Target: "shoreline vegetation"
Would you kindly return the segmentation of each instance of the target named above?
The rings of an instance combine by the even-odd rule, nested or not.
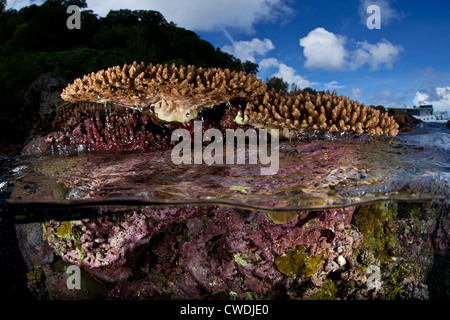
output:
[[[0,101],[0,124],[1,140],[17,143],[22,143],[28,136],[22,126],[21,112],[24,94],[31,83],[43,74],[50,73],[70,82],[82,75],[115,65],[121,65],[135,61],[144,61],[148,63],[156,63],[182,65],[194,65],[198,67],[216,67],[254,74],[258,71],[258,65],[249,61],[244,62],[203,40],[194,32],[178,27],[172,22],[168,22],[160,12],[147,10],[125,10],[111,11],[103,19],[87,9],[86,0],[48,0],[39,6],[33,5],[17,10],[4,10],[5,1],[1,1],[0,12],[0,93],[2,97]],[[81,29],[69,30],[66,26],[66,21],[69,16],[65,11],[69,5],[78,5],[81,9]]]

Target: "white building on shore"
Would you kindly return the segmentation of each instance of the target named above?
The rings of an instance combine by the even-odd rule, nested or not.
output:
[[[419,106],[398,108],[397,109],[406,111],[414,117],[425,122],[432,122],[445,123],[450,119],[447,111],[445,112],[438,112],[434,113],[433,109],[433,105],[423,105]]]

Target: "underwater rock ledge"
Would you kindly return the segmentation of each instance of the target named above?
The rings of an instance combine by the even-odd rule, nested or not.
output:
[[[84,299],[101,298],[126,299],[359,299],[429,299],[434,289],[429,287],[428,280],[433,277],[433,263],[439,257],[448,253],[450,228],[448,209],[434,204],[385,203],[380,202],[359,207],[292,213],[274,220],[264,212],[213,206],[184,208],[143,209],[124,215],[116,215],[77,221],[56,221],[39,224],[17,226],[21,248],[29,269],[29,289],[40,299]],[[82,267],[81,290],[68,290],[66,286],[67,275],[64,271],[70,264]]]

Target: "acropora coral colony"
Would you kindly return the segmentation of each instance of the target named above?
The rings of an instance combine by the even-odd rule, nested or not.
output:
[[[61,96],[66,102],[57,110],[54,125],[58,132],[50,135],[46,142],[61,144],[90,144],[96,149],[118,149],[137,150],[166,149],[170,147],[171,132],[179,127],[192,130],[194,120],[203,120],[204,130],[213,127],[221,130],[253,127],[266,130],[278,129],[282,138],[293,138],[309,132],[321,133],[326,132],[336,133],[347,132],[357,134],[396,136],[399,127],[395,120],[385,112],[380,111],[343,96],[338,96],[335,91],[312,95],[308,93],[268,90],[262,80],[251,74],[215,68],[178,67],[156,64],[134,63],[130,65],[118,66],[86,75],[77,79],[63,90]]]
[[[434,243],[436,239],[446,239],[450,219],[443,217],[438,229],[436,212],[429,208],[417,208],[427,213],[417,218],[406,215],[396,220],[402,211],[395,205],[379,203],[358,208],[352,207],[319,211],[293,212],[283,215],[218,206],[208,206],[180,208],[140,209],[123,214],[73,221],[52,221],[44,223],[35,230],[41,235],[30,250],[39,253],[34,264],[40,267],[27,275],[35,289],[43,280],[50,297],[71,298],[79,292],[57,289],[58,283],[64,283],[54,253],[61,257],[63,262],[83,267],[83,279],[95,278],[85,294],[96,292],[112,298],[234,298],[243,299],[276,298],[310,299],[427,298],[428,293],[424,278],[431,267],[433,248],[441,246],[447,248],[447,242]],[[170,134],[177,128],[193,129],[193,120],[203,120],[204,129],[215,127],[220,130],[243,128],[279,129],[282,137],[292,138],[308,132],[321,133],[327,132],[395,136],[398,132],[398,124],[386,113],[333,93],[315,94],[268,90],[265,84],[255,76],[227,70],[132,63],[121,67],[117,66],[78,78],[64,90],[61,96],[66,102],[58,108],[54,123],[58,131],[47,137],[48,144],[88,144],[99,150],[163,150],[171,147]],[[440,238],[434,235],[443,225],[445,229]],[[48,263],[38,263],[39,259]]]

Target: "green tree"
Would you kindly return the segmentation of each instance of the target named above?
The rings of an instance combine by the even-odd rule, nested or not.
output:
[[[259,69],[259,65],[250,61],[246,60],[246,61],[242,63],[242,70],[247,74],[249,74],[256,75]]]
[[[273,76],[273,77],[266,79],[266,84],[269,90],[274,89],[277,91],[283,90],[286,92],[289,86],[288,82],[284,81],[283,79],[279,77]]]
[[[316,95],[318,93],[324,94],[326,92],[322,91],[316,91],[316,90],[309,87],[307,87],[302,90],[300,91],[305,92],[307,92],[312,95]]]
[[[301,88],[294,82],[293,82],[290,87],[290,90],[295,93],[300,92],[301,90]]]
[[[124,10],[110,11],[106,18],[99,17],[90,10],[81,10],[81,29],[70,30],[65,26],[68,15],[66,11],[69,5],[76,5],[87,9],[86,0],[47,0],[41,6],[33,5],[17,10],[5,10],[6,0],[0,0],[0,97],[0,129],[4,120],[11,124],[7,128],[8,136],[17,136],[21,133],[15,132],[20,126],[16,124],[19,119],[19,111],[22,104],[23,95],[29,84],[43,73],[53,73],[70,82],[83,75],[113,66],[142,61],[146,63],[174,63],[178,65],[194,65],[198,67],[216,67],[256,74],[258,70],[258,65],[249,61],[243,62],[235,57],[216,48],[210,43],[201,39],[195,32],[178,27],[172,22],[168,22],[160,12],[148,10]]]

